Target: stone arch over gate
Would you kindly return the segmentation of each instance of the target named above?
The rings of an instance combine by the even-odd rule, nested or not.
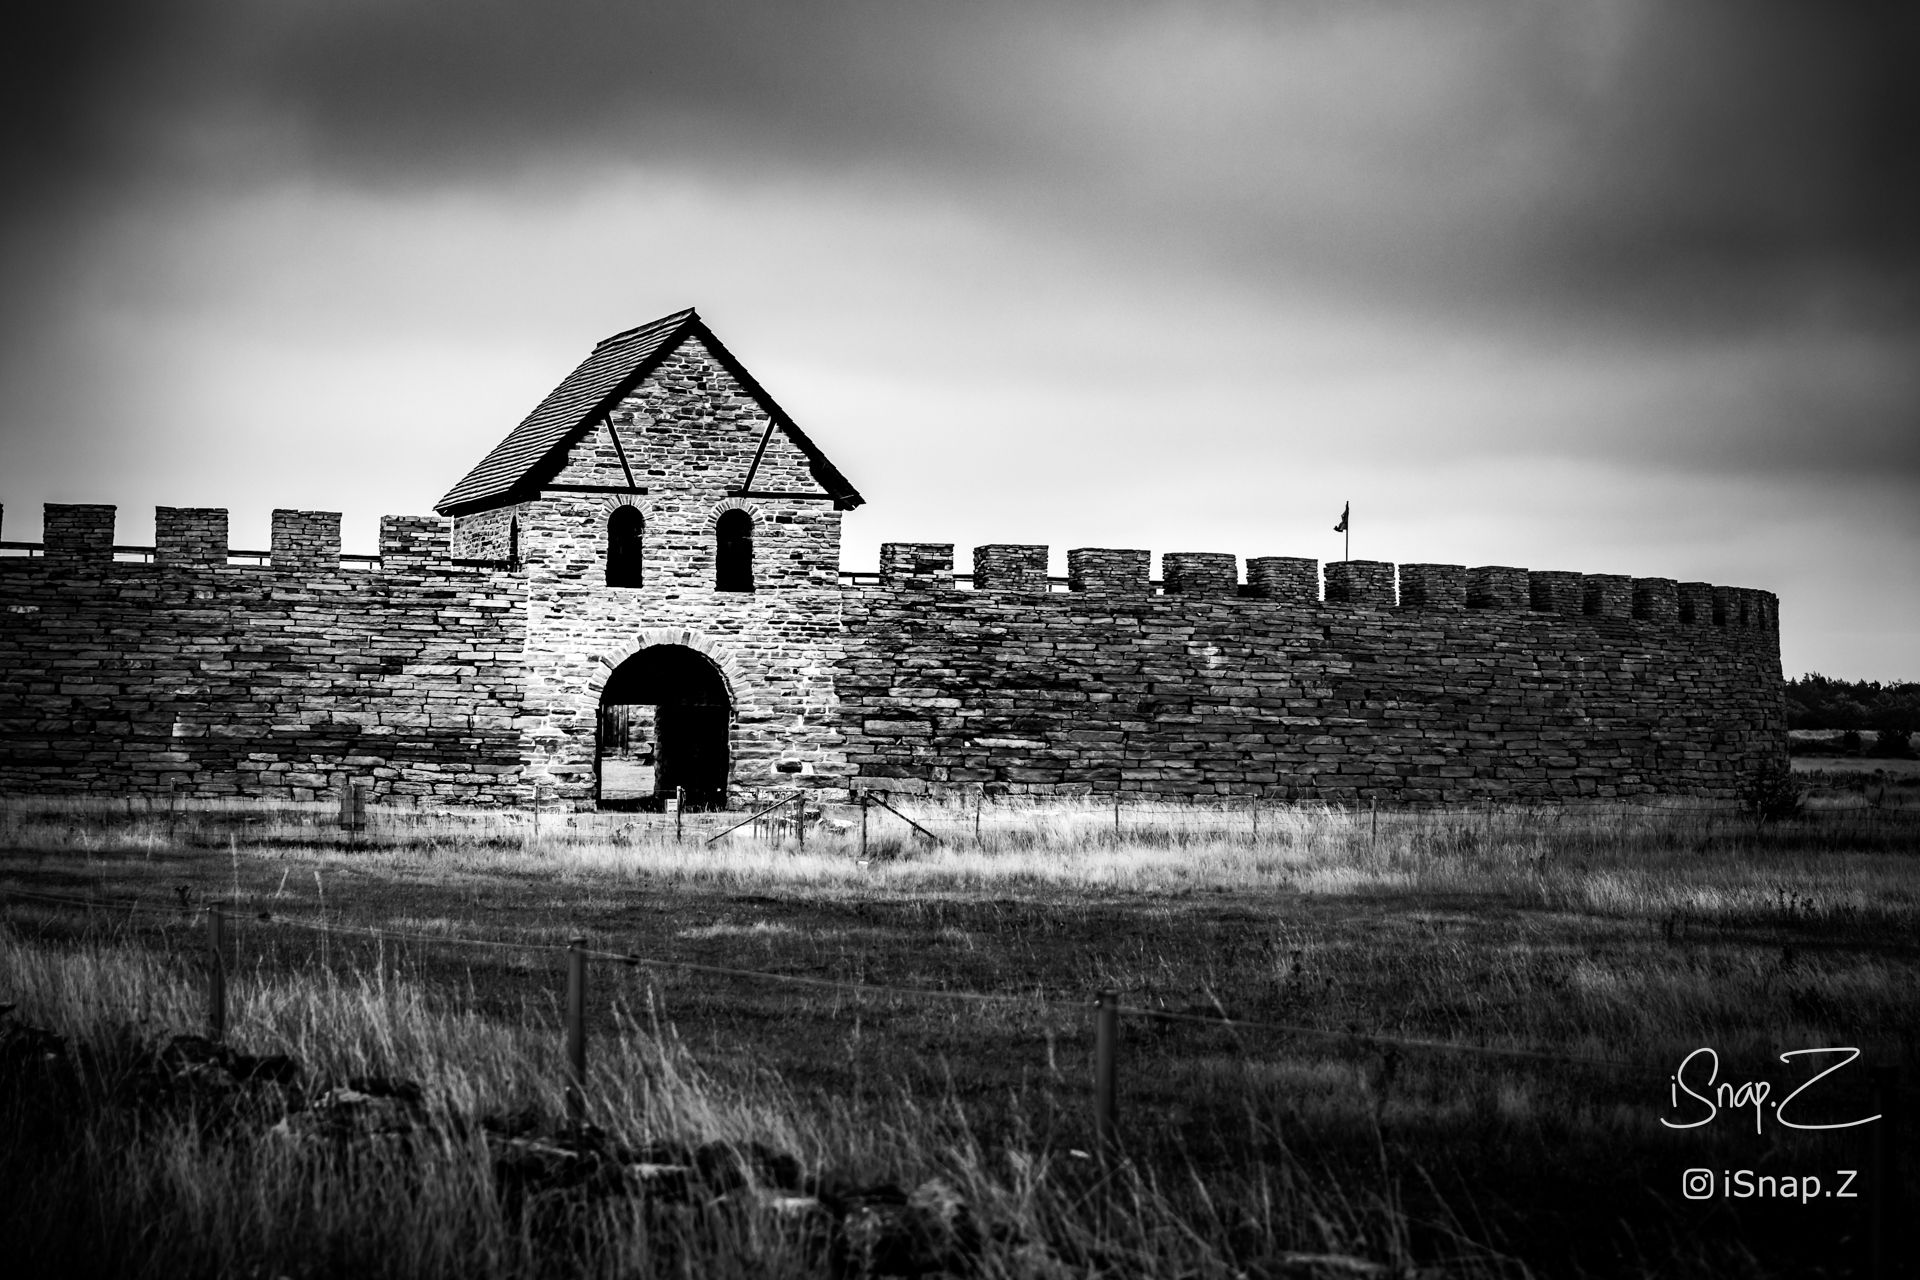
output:
[[[676,645],[692,649],[706,656],[718,670],[726,685],[729,696],[737,707],[752,683],[749,675],[737,656],[725,642],[699,630],[683,628],[649,628],[634,632],[631,642],[603,651],[598,657],[587,685],[587,695],[581,706],[582,711],[590,711],[597,703],[611,674],[629,658],[643,649],[659,645]]]

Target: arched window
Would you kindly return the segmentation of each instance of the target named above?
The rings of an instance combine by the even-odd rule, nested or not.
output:
[[[617,587],[639,587],[643,585],[643,563],[644,519],[637,508],[622,505],[613,511],[608,521],[606,585]]]
[[[516,516],[510,522],[507,556],[508,565],[517,568],[520,561],[520,527]]]
[[[754,590],[753,573],[753,521],[746,511],[735,508],[722,513],[715,524],[716,548],[715,590],[750,592]]]

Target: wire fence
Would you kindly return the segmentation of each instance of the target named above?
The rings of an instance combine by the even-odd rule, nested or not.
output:
[[[522,938],[487,938],[455,934],[433,934],[237,908],[220,900],[169,904],[163,901],[60,894],[0,885],[0,900],[10,909],[22,904],[76,910],[107,917],[142,915],[188,921],[206,930],[203,957],[209,974],[225,973],[228,944],[236,927],[263,926],[359,940],[431,947],[470,948],[584,958],[633,968],[696,973],[774,984],[803,986],[862,997],[945,1001],[977,1005],[1011,1005],[1054,1014],[1081,1014],[1106,1002],[1121,1016],[1151,1022],[1174,1023],[1318,1038],[1367,1047],[1422,1050],[1643,1073],[1665,1073],[1670,1067],[1565,1054],[1529,1048],[1468,1043],[1240,1017],[1138,1007],[1119,1003],[1115,992],[1096,993],[1092,1000],[1051,999],[1031,992],[992,992],[847,980],[715,964],[589,945],[584,937],[562,944]],[[224,1014],[218,1010],[225,987],[209,987],[209,1026],[224,1026]]]
[[[155,839],[204,844],[233,841],[361,848],[525,848],[662,843],[717,849],[741,844],[887,859],[938,849],[985,852],[1219,845],[1266,847],[1334,846],[1354,853],[1429,860],[1501,852],[1540,859],[1733,845],[1904,850],[1920,839],[1920,807],[1869,796],[1838,797],[1772,817],[1732,802],[1587,800],[1551,804],[1485,801],[1470,804],[1344,803],[1203,797],[1172,801],[1116,792],[1075,796],[1000,796],[981,790],[940,798],[873,787],[847,794],[811,790],[734,792],[728,811],[611,812],[573,809],[536,794],[532,806],[491,809],[433,809],[370,804],[364,787],[348,786],[319,800],[296,802],[169,793],[114,797],[11,797],[0,799],[0,845],[22,842],[36,823],[140,829]]]
[[[1864,803],[1806,808],[1788,818],[1767,817],[1733,804],[1591,802],[1554,805],[1496,803],[1445,806],[1207,801],[1175,802],[1106,797],[1066,800],[977,796],[943,801],[880,791],[862,791],[846,803],[823,801],[813,792],[794,792],[770,801],[761,795],[748,818],[699,835],[707,846],[746,838],[803,850],[809,843],[848,849],[863,858],[939,848],[986,851],[1227,845],[1252,847],[1334,843],[1351,852],[1420,859],[1470,855],[1497,849],[1530,853],[1537,859],[1644,850],[1800,843],[1818,846],[1907,847],[1920,837],[1920,809]]]

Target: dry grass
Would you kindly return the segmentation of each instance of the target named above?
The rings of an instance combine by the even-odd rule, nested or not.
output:
[[[351,977],[260,974],[237,984],[231,1035],[238,1047],[293,1052],[317,1078],[392,1076],[427,1082],[435,1126],[401,1148],[333,1151],[292,1146],[261,1123],[210,1128],[207,1114],[124,1114],[103,1105],[126,1061],[129,1030],[150,1035],[199,1023],[205,1002],[199,974],[126,944],[49,945],[10,929],[0,936],[0,967],[21,1017],[52,1028],[79,1046],[88,1070],[76,1111],[48,1132],[44,1098],[8,1096],[3,1119],[10,1138],[0,1210],[18,1274],[463,1276],[545,1274],[813,1275],[825,1264],[809,1235],[770,1203],[740,1202],[663,1216],[632,1200],[598,1206],[562,1236],[502,1213],[475,1118],[562,1113],[553,1011],[532,1001],[512,1020],[447,1009],[418,982],[356,972]],[[738,1071],[725,1080],[701,1068],[669,1026],[617,1002],[596,1052],[590,1091],[592,1113],[623,1143],[761,1142],[798,1156],[810,1170],[846,1170],[859,1181],[945,1179],[1006,1236],[992,1275],[1076,1275],[1061,1258],[1099,1256],[1119,1274],[1232,1274],[1235,1255],[1293,1248],[1404,1251],[1404,1231],[1389,1200],[1364,1191],[1329,1194],[1283,1162],[1247,1169],[1233,1199],[1255,1212],[1212,1224],[1192,1218],[1191,1196],[1161,1191],[1151,1170],[1129,1165],[1098,1186],[1092,1164],[1071,1152],[1013,1145],[984,1150],[951,1100],[893,1092],[852,1105],[796,1098],[772,1071]]]
[[[1856,1159],[1850,1135],[1751,1134],[1728,1122],[1683,1135],[1660,1128],[1668,1071],[1702,1043],[1747,1077],[1786,1078],[1774,1055],[1789,1048],[1858,1043],[1875,1063],[1914,1065],[1920,900],[1912,825],[1873,813],[1762,827],[1729,813],[1507,810],[1401,816],[1304,807],[1251,812],[1170,806],[1122,813],[1090,803],[986,810],[922,806],[907,812],[949,841],[937,847],[874,813],[862,859],[855,811],[831,810],[805,841],[704,840],[718,814],[676,843],[669,818],[382,813],[349,845],[320,809],[197,808],[176,818],[82,805],[12,805],[0,826],[10,884],[178,904],[177,887],[287,916],[552,944],[580,935],[615,951],[855,982],[1016,993],[1032,1000],[983,1007],[738,981],[676,970],[595,969],[594,1112],[627,1140],[762,1140],[854,1177],[952,1180],[990,1217],[1080,1259],[1104,1248],[1118,1274],[1232,1275],[1280,1248],[1342,1250],[1489,1272],[1513,1254],[1540,1268],[1674,1275],[1803,1273],[1859,1227],[1851,1206],[1692,1208],[1672,1185],[1682,1167],[1771,1161],[1810,1168]],[[164,1123],[128,1142],[110,1117],[79,1119],[70,1178],[33,1179],[26,1220],[68,1225],[86,1204],[90,1233],[45,1228],[42,1241],[93,1239],[102,1272],[469,1274],[606,1271],[814,1274],[819,1264],[767,1213],[671,1229],[629,1207],[565,1243],[528,1237],[502,1218],[472,1145],[445,1144],[428,1191],[373,1205],[364,1170],[314,1167]],[[395,1074],[424,1081],[447,1114],[559,1113],[553,957],[330,939],[243,925],[233,1035],[248,1047],[293,1051],[329,1074]],[[23,1012],[106,1052],[126,1031],[192,1028],[200,1020],[189,921],[13,909],[2,972]],[[1132,1163],[1115,1191],[1088,1194],[1085,1000],[1104,987],[1138,1008],[1207,1010],[1328,1032],[1323,1037],[1137,1021],[1127,1026],[1124,1086]],[[1640,1072],[1390,1047],[1343,1034],[1353,1030],[1643,1064]],[[1050,1274],[1043,1253],[1006,1246],[988,1256],[989,1274]],[[169,1243],[148,1268],[123,1219]],[[1832,1099],[1842,1111],[1862,1101],[1856,1081]]]

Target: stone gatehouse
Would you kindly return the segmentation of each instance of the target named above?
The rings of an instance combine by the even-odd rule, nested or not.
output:
[[[724,805],[754,791],[790,787],[1404,800],[1736,793],[1756,771],[1785,761],[1776,600],[1769,592],[1651,578],[1431,564],[1327,563],[1277,555],[1246,560],[1222,553],[1165,553],[1157,581],[1146,550],[1074,549],[1065,580],[1049,578],[1045,546],[981,546],[960,574],[950,544],[888,544],[876,574],[840,571],[840,518],[865,499],[691,309],[608,338],[423,517],[384,517],[379,557],[342,557],[337,513],[275,511],[270,553],[234,552],[222,509],[160,508],[154,548],[115,547],[112,507],[48,504],[42,543],[0,543],[0,787],[17,792],[125,792],[183,786],[204,794],[310,797],[353,778],[383,800],[478,804],[525,802],[536,790],[568,805]]]

